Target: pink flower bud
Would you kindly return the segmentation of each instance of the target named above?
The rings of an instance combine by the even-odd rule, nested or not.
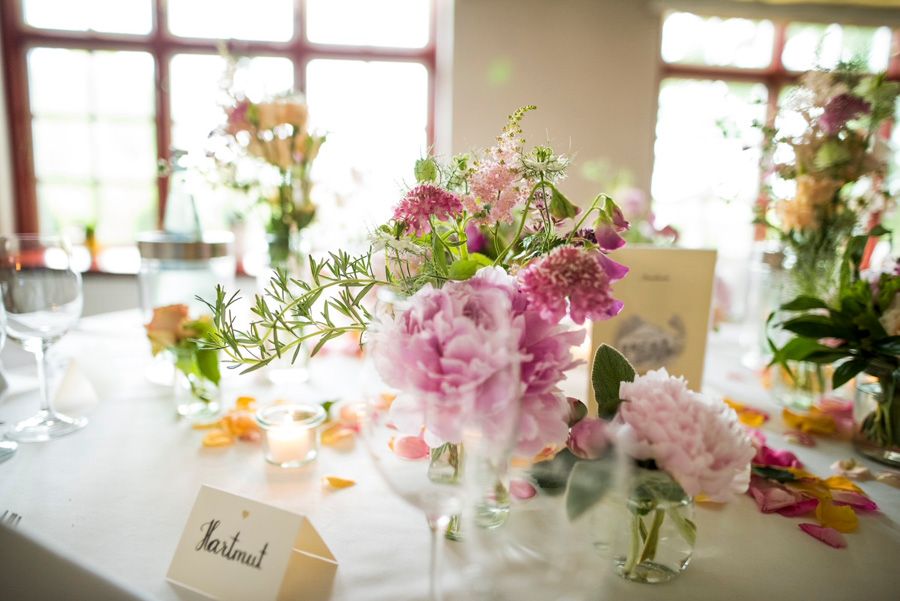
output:
[[[609,444],[610,438],[607,431],[607,423],[597,418],[585,418],[573,426],[570,431],[567,446],[574,455],[583,459],[596,459],[603,455]]]

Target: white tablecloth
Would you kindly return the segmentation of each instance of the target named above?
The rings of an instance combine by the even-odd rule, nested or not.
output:
[[[206,484],[308,515],[340,562],[332,599],[350,601],[423,599],[426,595],[428,534],[421,515],[392,495],[373,472],[359,443],[351,450],[324,449],[316,463],[297,472],[267,466],[257,445],[246,443],[215,449],[200,448],[201,433],[176,420],[167,390],[149,383],[143,375],[150,361],[137,311],[88,318],[60,343],[60,353],[75,358],[98,392],[100,403],[69,401],[66,410],[85,413],[91,421],[85,430],[50,443],[21,445],[17,456],[0,466],[0,508],[23,515],[20,527],[45,537],[101,573],[111,574],[148,595],[161,599],[190,599],[190,595],[164,580],[168,565],[200,484]],[[698,543],[692,563],[684,574],[667,585],[637,585],[612,578],[602,599],[773,601],[783,599],[842,600],[846,599],[893,600],[900,597],[900,526],[900,490],[875,482],[861,485],[879,505],[882,513],[861,517],[859,532],[848,535],[848,549],[835,550],[803,534],[796,525],[803,520],[759,513],[752,499],[744,495],[723,508],[697,508]],[[735,335],[712,334],[704,388],[765,409],[774,416],[767,427],[773,446],[788,447],[779,435],[783,428],[778,412],[752,374],[740,366]],[[310,385],[278,390],[248,376],[226,379],[226,398],[252,393],[262,402],[279,398],[322,399],[357,395],[354,362],[334,357],[323,359]],[[36,411],[37,395],[27,384],[28,367],[12,369],[13,391],[0,404],[0,421],[12,422]],[[790,447],[813,472],[824,476],[835,459],[854,455],[847,443],[822,440],[814,448]],[[336,492],[324,491],[319,480],[326,474],[355,479],[357,486]],[[461,561],[451,544],[446,579],[453,582]],[[583,394],[585,373],[569,383],[574,394]]]

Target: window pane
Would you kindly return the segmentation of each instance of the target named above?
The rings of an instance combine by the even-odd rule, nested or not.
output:
[[[663,28],[661,49],[663,60],[670,63],[761,68],[768,66],[771,62],[774,39],[774,27],[771,21],[757,21],[736,18],[724,19],[715,17],[707,18],[688,13],[673,13],[666,17]]]
[[[25,23],[33,27],[53,29],[84,31],[90,30],[100,32],[135,34],[148,34],[152,29],[151,0],[23,0],[23,15]]]
[[[871,71],[875,72],[886,70],[890,56],[891,32],[887,26],[878,28],[815,24],[795,23],[788,26],[787,39],[783,55],[783,62],[786,68],[795,71],[806,71],[818,67],[833,68],[841,61],[859,61]]]
[[[307,0],[306,25],[307,38],[312,42],[326,44],[338,44],[358,46],[378,46],[419,48],[427,45],[429,38],[431,1],[427,0],[381,0],[377,3],[370,0]]]
[[[758,194],[761,134],[752,124],[765,120],[766,87],[761,84],[729,83],[719,81],[673,79],[664,80],[660,90],[652,189],[655,212],[661,223],[674,225],[681,233],[681,241],[686,245],[718,248],[723,268],[731,261],[736,273],[745,271],[744,259],[749,253],[752,240],[752,206]],[[732,284],[738,291],[743,282],[733,280]]]
[[[426,133],[428,109],[428,72],[421,64],[406,62],[371,62],[344,60],[312,60],[307,67],[307,82],[311,127],[326,132],[328,137],[315,164],[315,179],[342,196],[364,196],[354,209],[360,209],[354,222],[359,225],[367,219],[369,224],[386,218],[402,187],[402,182],[411,178],[413,162],[426,151]],[[356,189],[348,188],[354,181]]]
[[[251,2],[244,0],[168,0],[168,29],[175,35],[184,37],[278,41],[287,41],[292,39],[294,28],[293,0],[255,0]]]
[[[151,55],[141,52],[95,51],[37,48],[28,53],[28,75],[31,92],[32,127],[40,225],[44,231],[59,231],[79,240],[87,223],[108,234],[99,240],[104,244],[131,243],[137,230],[152,225],[137,219],[136,215],[156,215],[156,149],[154,97],[154,64]],[[129,188],[130,195],[120,195],[120,202],[133,203],[114,210],[104,210],[99,203],[109,186]]]
[[[171,117],[173,123],[172,140],[175,147],[188,150],[204,148],[209,133],[224,121],[224,112],[222,108],[228,101],[223,85],[226,66],[225,60],[217,55],[181,54],[172,58],[170,69]],[[290,59],[278,57],[256,57],[241,59],[234,77],[234,87],[236,92],[243,94],[253,101],[260,101],[267,97],[287,92],[293,88],[293,65]]]

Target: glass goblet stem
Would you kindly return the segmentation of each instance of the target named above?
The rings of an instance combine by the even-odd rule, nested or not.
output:
[[[43,341],[37,340],[30,344],[28,349],[35,357],[37,365],[37,376],[39,383],[41,410],[46,413],[47,418],[51,418],[55,417],[55,412],[52,407],[47,372],[47,361],[46,357],[49,346]]]
[[[429,573],[429,597],[430,601],[443,601],[443,594],[441,584],[441,579],[445,538],[445,533],[451,518],[447,515],[443,515],[428,519],[431,541],[431,547]]]

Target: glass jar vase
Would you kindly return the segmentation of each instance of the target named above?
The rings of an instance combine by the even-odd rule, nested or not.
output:
[[[626,496],[612,492],[601,506],[601,523],[616,524],[619,533],[597,547],[605,547],[604,554],[610,554],[619,576],[632,581],[647,583],[660,583],[669,581],[686,569],[691,559],[696,539],[696,530],[693,499],[665,472],[659,470],[638,468],[632,476],[633,480]]]
[[[176,367],[174,371],[174,396],[176,412],[181,417],[200,423],[215,421],[219,418],[221,411],[220,389],[216,384],[195,374],[187,374]]]
[[[900,390],[895,390],[890,400],[884,398],[881,384],[877,381],[857,383],[854,406],[854,418],[856,425],[856,431],[854,435],[854,447],[863,455],[882,463],[900,468]]]

